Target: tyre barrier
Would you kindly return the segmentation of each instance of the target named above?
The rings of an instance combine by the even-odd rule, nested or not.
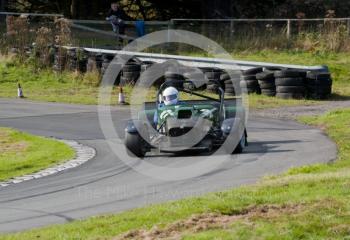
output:
[[[202,90],[206,89],[211,92],[216,92],[218,88],[217,84],[209,81],[214,80],[219,82],[221,87],[225,90],[225,95],[230,96],[240,95],[236,89],[244,88],[249,93],[262,94],[268,96],[275,96],[279,98],[288,99],[292,98],[299,99],[303,98],[318,99],[326,99],[330,97],[332,92],[332,79],[330,73],[293,69],[289,69],[278,67],[258,67],[249,69],[244,71],[240,74],[234,73],[228,73],[219,68],[207,67],[201,67],[199,73],[195,68],[191,68],[180,65],[173,69],[166,70],[163,77],[156,79],[152,86],[158,87],[166,81],[181,81],[185,79],[195,81],[199,84]],[[65,51],[56,47],[52,47],[53,70],[61,72],[67,69],[71,71],[78,71],[82,73],[94,71],[99,71],[103,77],[115,55],[110,54],[94,54],[78,48]],[[140,76],[149,79],[159,75],[148,71],[149,67],[155,63],[151,61],[144,61],[134,58],[125,65],[122,70],[120,76],[116,79],[116,83],[124,84],[134,84]]]
[[[302,71],[292,70],[287,69],[285,70],[275,71],[274,73],[276,89],[276,95],[278,98],[289,99],[301,99],[306,97],[306,93],[305,80],[304,76],[306,76],[306,73]]]
[[[170,86],[177,88],[182,88],[183,86],[183,82],[185,78],[184,78],[183,74],[182,74],[180,69],[176,68],[169,68],[167,69],[169,70],[165,71],[164,76],[165,83],[167,83],[169,87]]]
[[[240,87],[247,90],[245,91],[249,94],[255,93],[257,94],[261,94],[261,91],[258,80],[256,77],[256,75],[262,72],[263,72],[263,68],[259,67],[258,68],[254,68],[247,70],[243,71],[242,74],[240,83]]]
[[[332,79],[330,73],[313,72],[309,72],[306,76],[306,82],[307,94],[309,98],[315,99],[319,99],[321,100],[329,98],[332,92]]]
[[[130,85],[134,85],[137,81],[140,76],[141,69],[141,65],[138,63],[134,62],[130,62],[126,64],[125,64],[122,69],[122,72],[120,80],[120,84],[121,86]]]
[[[67,57],[66,53],[65,51],[61,49],[61,51],[59,48],[55,48],[55,54],[54,59],[53,70],[57,72],[61,72],[65,70],[66,63]]]
[[[226,96],[228,97],[235,96],[240,94],[240,90],[238,86],[239,86],[240,82],[240,78],[241,74],[237,72],[227,72],[220,75],[220,82],[224,85],[225,95]]]
[[[78,66],[77,63],[78,59],[77,56],[76,49],[69,49],[67,53],[67,69],[70,71],[76,71]]]
[[[271,97],[276,96],[276,88],[275,81],[274,72],[268,69],[266,69],[262,72],[257,74],[256,77],[258,79],[258,83],[261,90],[261,94],[264,95],[269,96]]]
[[[215,93],[217,92],[219,87],[224,88],[225,86],[220,81],[221,74],[223,73],[223,70],[218,68],[214,68],[204,67],[199,69],[203,72],[203,73],[207,82],[207,86],[206,89],[210,92]],[[219,82],[219,86],[218,84],[217,82]]]

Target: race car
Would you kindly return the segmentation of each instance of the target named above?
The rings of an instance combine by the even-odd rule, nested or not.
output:
[[[205,93],[197,87],[195,83],[191,81],[183,81],[179,82],[167,81],[161,85],[157,93],[156,102],[145,102],[143,108],[138,114],[137,119],[129,120],[125,129],[125,144],[127,151],[130,156],[142,158],[145,157],[146,153],[156,149],[160,152],[177,153],[193,150],[200,152],[210,152],[219,148],[229,154],[237,153],[241,153],[248,144],[245,122],[245,108],[243,107],[239,98],[225,99],[224,91],[217,81],[217,89],[215,94]],[[180,92],[196,98],[195,100],[184,100],[171,105],[165,105],[162,99],[162,92],[170,86],[174,86]]]

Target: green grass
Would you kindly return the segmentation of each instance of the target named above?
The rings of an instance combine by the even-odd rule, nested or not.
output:
[[[0,60],[0,97],[5,97],[12,98],[16,97],[17,82],[21,83],[26,97],[32,100],[86,104],[98,104],[98,89],[96,86],[98,83],[98,76],[94,74],[83,75],[75,73],[65,72],[59,74],[49,70],[37,70],[29,65],[17,64],[10,60],[3,57]],[[334,80],[332,100],[339,100],[350,99],[350,55],[345,53],[312,53],[293,51],[282,51],[264,50],[266,51],[252,52],[254,51],[233,53],[232,56],[236,59],[260,61],[293,64],[318,65],[328,65],[332,73]],[[323,101],[301,100],[285,100],[258,95],[251,95],[249,98],[251,108],[267,108],[285,106],[319,104]],[[117,103],[118,90],[113,88],[112,97],[112,104]],[[151,89],[147,97],[150,100],[154,100],[155,89]],[[125,87],[128,101],[131,90],[131,87]],[[186,55],[199,55],[191,53]]]
[[[61,142],[51,139],[35,136],[11,129],[4,128],[0,128],[0,181],[6,180],[18,176],[33,173],[46,168],[50,166],[73,158],[75,154],[73,149]]]
[[[294,206],[299,210],[288,213],[281,211],[274,214],[257,214],[234,222],[227,228],[218,228],[195,233],[191,232],[184,233],[184,239],[235,239],[345,239],[349,236],[350,216],[350,137],[350,109],[329,113],[320,117],[303,118],[302,121],[314,125],[321,126],[338,145],[339,151],[339,159],[334,163],[319,165],[315,168],[311,167],[295,169],[291,172],[279,176],[267,177],[257,184],[223,192],[213,193],[198,197],[146,207],[125,212],[120,214],[95,217],[62,225],[58,225],[9,235],[2,235],[0,239],[112,239],[113,237],[134,229],[148,229],[157,224],[161,229],[175,221],[188,218],[194,214],[215,212],[230,215],[235,215],[247,212],[253,206]]]

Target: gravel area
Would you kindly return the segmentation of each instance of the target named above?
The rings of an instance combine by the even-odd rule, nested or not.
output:
[[[319,105],[300,106],[282,107],[269,109],[259,110],[250,110],[250,118],[259,117],[266,117],[282,119],[290,119],[294,120],[301,116],[311,116],[320,115],[325,113],[331,111],[344,108],[350,108],[350,100],[345,101],[326,101]]]

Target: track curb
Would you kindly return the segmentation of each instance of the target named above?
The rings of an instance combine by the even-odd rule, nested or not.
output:
[[[57,140],[64,143],[73,148],[77,155],[72,159],[63,163],[40,171],[35,173],[13,178],[6,181],[0,182],[0,189],[11,185],[16,184],[27,181],[37,179],[56,174],[60,172],[80,166],[88,161],[92,159],[96,156],[96,151],[95,149],[72,140],[61,140],[61,139]]]

